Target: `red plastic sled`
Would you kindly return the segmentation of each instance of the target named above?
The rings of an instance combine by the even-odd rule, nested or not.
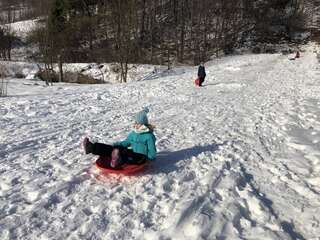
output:
[[[140,165],[128,164],[124,164],[121,169],[118,169],[118,170],[110,168],[110,161],[111,159],[107,157],[99,157],[96,161],[96,166],[99,170],[101,172],[104,174],[113,174],[132,175],[141,172],[147,167],[148,163],[149,162],[145,162],[145,163]]]
[[[200,79],[198,77],[195,81],[195,85],[198,86],[200,86]]]

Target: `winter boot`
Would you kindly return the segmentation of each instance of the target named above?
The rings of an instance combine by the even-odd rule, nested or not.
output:
[[[113,149],[111,156],[111,159],[110,166],[115,169],[119,169],[121,164],[121,161],[120,152],[118,148],[114,148],[116,149]]]
[[[83,141],[83,147],[86,155],[87,154],[92,153],[93,148],[93,144],[89,141],[88,137],[85,137]]]

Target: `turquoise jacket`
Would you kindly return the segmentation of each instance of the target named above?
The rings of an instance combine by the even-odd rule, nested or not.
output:
[[[131,131],[129,134],[127,138],[123,141],[117,142],[112,145],[115,146],[130,147],[133,151],[134,152],[138,153],[143,154],[148,157],[149,160],[155,160],[157,151],[155,145],[156,139],[152,131],[147,131],[141,132]]]

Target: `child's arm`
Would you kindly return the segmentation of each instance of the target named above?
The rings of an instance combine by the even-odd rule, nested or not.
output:
[[[148,151],[148,159],[153,160],[155,160],[157,151],[156,149],[155,142],[156,141],[155,136],[152,135],[152,137],[148,139],[147,143]]]
[[[131,139],[130,141],[131,137],[131,134],[129,134],[127,138],[125,140],[117,142],[116,141],[113,145],[113,146],[117,147],[115,146],[129,147],[131,144]]]

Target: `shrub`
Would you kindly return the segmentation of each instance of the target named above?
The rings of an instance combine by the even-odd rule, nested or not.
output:
[[[94,84],[103,83],[99,80],[95,79],[92,77],[85,75],[81,73],[67,72],[65,72],[64,75],[64,82],[72,83],[85,84]],[[39,71],[36,76],[40,78],[42,80],[48,82],[59,82],[59,74],[53,71],[48,74],[44,71]]]
[[[22,73],[16,73],[15,76],[15,78],[25,78],[26,76]]]
[[[64,72],[64,78],[65,82],[73,83],[84,84],[94,84],[101,83],[101,81],[87,75],[86,75],[79,73],[66,72],[65,74]]]

